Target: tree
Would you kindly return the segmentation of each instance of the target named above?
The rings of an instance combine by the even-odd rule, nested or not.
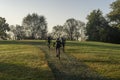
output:
[[[0,38],[5,39],[6,39],[7,36],[6,31],[9,31],[10,30],[8,22],[7,24],[5,18],[0,17]]]
[[[10,27],[10,31],[14,33],[14,37],[18,40],[25,39],[25,34],[24,27],[19,25],[13,26],[15,25],[11,25]]]
[[[86,28],[85,27],[85,23],[78,20],[77,19],[77,24],[74,35],[74,37],[77,41],[80,37],[82,41],[83,40],[84,42],[86,35],[85,34]]]
[[[33,15],[29,14],[23,19],[23,23],[22,24],[26,32],[26,36],[31,37],[33,39],[39,39],[37,38],[45,39],[45,38],[47,35],[47,24],[46,20],[44,16],[39,16],[39,15],[35,13],[31,14]]]
[[[110,36],[110,42],[119,43],[120,43],[120,0],[117,0],[111,4],[112,11],[108,14],[108,17],[110,21],[111,29],[112,27],[110,34],[109,32]]]
[[[86,27],[87,33],[86,33],[88,36],[88,40],[97,41],[106,41],[108,36],[108,31],[107,30],[109,27],[107,20],[103,17],[102,12],[98,9],[99,10],[94,10],[90,13],[91,14],[87,16],[88,21]]]
[[[53,39],[54,37],[55,39],[63,36],[63,26],[59,25],[55,26],[54,25],[52,32]]]
[[[17,36],[16,31],[17,33],[16,28],[14,25],[10,25],[9,27],[10,29],[11,30],[6,32],[8,37],[8,39],[12,40],[16,40]]]
[[[120,0],[117,0],[111,4],[112,11],[108,14],[108,16],[110,19],[110,21],[114,23],[114,26],[119,28],[120,30]],[[115,26],[115,24],[116,24],[116,25]]]
[[[64,28],[64,30],[67,34],[70,40],[79,39],[77,38],[81,36],[80,29],[83,27],[85,27],[85,23],[82,22],[78,20],[73,19],[75,18],[70,18],[72,19],[68,19],[65,23],[64,26],[63,30]]]
[[[15,32],[18,40],[24,39],[25,37],[25,32],[23,26],[17,25],[16,26],[16,32]]]

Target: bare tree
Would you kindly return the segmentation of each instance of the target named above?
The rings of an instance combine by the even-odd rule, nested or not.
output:
[[[54,25],[52,32],[53,39],[54,37],[55,39],[63,36],[63,26],[59,25],[55,26]]]
[[[67,34],[70,40],[75,40],[73,39],[77,40],[78,40],[78,39],[81,35],[80,30],[84,28],[81,27],[85,27],[85,23],[82,22],[78,20],[75,20],[74,18],[70,18],[72,19],[68,19],[65,23],[64,26],[64,30]]]

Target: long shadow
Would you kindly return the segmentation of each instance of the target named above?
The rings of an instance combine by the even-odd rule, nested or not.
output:
[[[0,40],[0,44],[8,45],[9,44],[13,44],[22,45],[20,44],[25,45],[45,45],[45,41],[38,41],[34,40],[36,41],[32,40],[22,40],[24,41],[20,40],[11,41],[7,40]]]
[[[65,59],[62,59],[56,63],[51,60],[51,56],[50,55],[46,50],[45,48],[41,47],[40,47],[46,55],[46,58],[50,67],[51,68],[56,80],[116,80],[114,79],[110,79],[106,77],[102,76],[98,73],[90,68],[90,67],[86,65],[82,62],[78,60],[72,56],[68,54],[65,53],[64,55],[68,57],[65,58],[69,58],[68,60],[64,58]]]
[[[46,49],[41,48],[45,54],[50,68],[51,68],[56,80],[120,80],[118,79],[110,79],[103,76],[102,76],[95,71],[91,69],[86,65],[82,62],[77,60],[72,56],[71,57],[68,53],[67,55],[69,59],[70,57],[70,63],[68,63],[67,59],[65,62],[65,60],[60,62],[60,63],[64,69],[62,70],[58,68],[59,67],[55,65],[54,62],[51,62],[50,59],[51,58],[49,54],[48,53],[47,51],[46,53]],[[0,76],[0,80],[16,80],[14,79],[19,80],[41,80],[40,76],[38,75],[41,74],[41,73],[42,70],[32,68],[19,65],[4,63],[0,63],[0,73],[2,73],[7,75],[11,78],[13,79],[8,79],[4,78],[7,76],[3,77]],[[38,41],[0,41],[0,44],[19,44],[17,45],[21,44],[36,45],[45,45],[45,43],[43,40],[42,42]],[[78,46],[88,46],[97,47],[99,46],[101,48],[108,48],[113,49],[113,48],[117,50],[120,49],[120,46],[112,46],[102,45],[94,44],[80,43],[79,45],[77,41],[77,43],[71,42],[73,43],[67,43],[67,45]],[[11,70],[10,72],[5,70],[9,70],[7,69]],[[45,72],[47,75],[47,72],[46,71],[42,71]],[[71,71],[73,72],[71,74],[70,70]],[[72,69],[73,69],[75,70],[72,71]],[[7,67],[8,66],[10,67]],[[15,71],[12,71],[13,70]],[[21,71],[18,71],[19,70]]]
[[[4,63],[0,62],[0,80],[41,80],[45,79],[45,76],[46,75],[42,75],[43,73],[46,74],[49,72],[46,70],[42,70],[37,68],[33,68],[21,65],[12,64],[8,63]],[[48,77],[47,79],[46,77],[46,80],[54,80]]]
[[[85,47],[83,46],[89,47],[93,47],[97,48],[98,46],[98,48],[107,49],[112,49],[119,50],[120,49],[120,45],[119,44],[113,45],[115,44],[108,45],[108,43],[102,43],[100,44],[99,42],[99,44],[95,42],[96,43],[86,42],[69,42],[68,41],[67,46],[78,46]],[[116,45],[117,45],[117,46],[116,47]]]
[[[86,62],[97,63],[110,64],[120,64],[120,62],[118,61],[105,60],[78,60],[81,62]]]
[[[90,47],[95,47],[96,48],[97,47],[103,49],[112,49],[119,50],[120,49],[120,45],[116,46],[117,45],[101,45],[104,43],[99,44],[95,43],[97,44],[89,42],[67,42],[66,45],[69,46],[78,46],[85,47],[83,46]],[[5,44],[3,45],[8,44],[6,45],[11,44],[17,44],[17,45],[21,44],[25,45],[23,44],[27,45],[25,44],[32,45],[44,45],[48,42],[44,41],[41,41],[37,40],[39,41],[34,40],[36,41],[32,40],[17,40],[13,41],[5,40],[0,40],[0,44]],[[106,42],[105,44],[107,44]]]

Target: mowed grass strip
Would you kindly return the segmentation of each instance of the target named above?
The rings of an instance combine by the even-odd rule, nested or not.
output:
[[[1,44],[0,47],[0,80],[54,80],[54,77],[45,59],[45,56],[43,52],[38,48],[34,46],[30,45],[16,44],[18,43],[13,44],[9,44],[9,41],[8,44]],[[12,43],[14,43],[13,41]]]
[[[120,45],[118,44],[100,43],[102,42],[68,42],[67,45],[66,49],[66,53],[67,53],[73,56],[79,60],[80,61],[86,64],[87,65],[93,70],[97,72],[101,75],[107,77],[107,79],[116,80],[120,80]]]

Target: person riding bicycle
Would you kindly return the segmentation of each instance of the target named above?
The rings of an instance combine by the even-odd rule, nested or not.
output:
[[[56,43],[56,58],[57,56],[60,60],[60,51],[61,43],[60,38],[57,38]]]
[[[66,41],[65,38],[62,37],[61,40],[62,45],[63,49],[63,52],[65,52],[65,48],[64,50],[65,47],[65,45]]]
[[[47,40],[48,40],[48,47],[50,50],[51,39],[50,35]]]

